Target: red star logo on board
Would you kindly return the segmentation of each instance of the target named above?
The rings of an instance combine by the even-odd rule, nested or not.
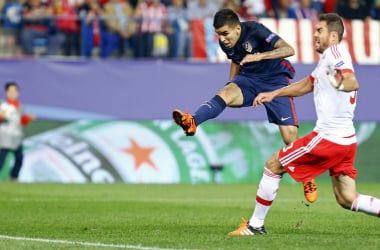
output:
[[[134,139],[130,139],[131,145],[129,148],[123,148],[122,151],[132,155],[133,156],[135,160],[135,164],[134,169],[137,170],[145,163],[155,170],[158,170],[154,163],[151,159],[151,155],[155,148],[153,147],[143,147],[138,144]]]

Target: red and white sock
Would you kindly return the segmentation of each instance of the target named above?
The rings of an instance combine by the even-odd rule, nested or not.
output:
[[[371,196],[359,194],[358,195],[351,205],[351,210],[354,211],[359,212],[363,212],[367,214],[375,216],[380,217],[380,201],[378,198]]]
[[[256,197],[256,205],[252,216],[249,223],[252,227],[260,227],[264,225],[264,221],[267,214],[271,205],[277,194],[282,175],[278,175],[273,173],[268,169],[264,167],[264,172],[261,180],[259,185]]]

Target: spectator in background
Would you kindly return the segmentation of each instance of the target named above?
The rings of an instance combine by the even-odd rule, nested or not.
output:
[[[101,41],[100,26],[100,16],[103,15],[103,11],[99,4],[97,0],[85,0],[83,4],[78,7],[78,16],[80,20],[81,30],[81,34],[80,38],[81,48],[82,49],[81,54],[83,56],[88,57],[92,56],[93,48],[99,46]]]
[[[16,34],[19,30],[21,26],[22,16],[21,17],[22,6],[21,2],[17,0],[6,0],[3,6],[1,6],[1,16],[2,14],[1,22],[3,30],[6,30],[10,32],[8,33]]]
[[[79,55],[79,32],[80,28],[79,24],[77,20],[77,14],[73,7],[68,4],[68,0],[53,0],[52,4],[53,10],[53,15],[55,15],[55,23],[58,33],[62,34],[65,38],[63,49],[63,54],[66,56],[75,55]]]
[[[245,19],[249,20],[253,20],[259,18],[267,17],[267,9],[266,5],[265,0],[244,0],[242,3],[242,10],[240,13],[241,16]]]
[[[34,47],[33,43],[36,38],[41,38],[46,39],[47,43],[47,48],[46,55],[55,55],[59,52],[61,47],[65,40],[64,36],[62,34],[58,33],[54,25],[54,20],[51,19],[52,13],[52,8],[45,3],[43,3],[39,0],[27,0],[24,4],[22,14],[23,14],[24,22],[23,27],[21,33],[21,41],[23,52],[27,55],[32,55],[34,52]]]
[[[85,1],[86,0],[67,0],[67,4],[73,9],[76,11],[80,8],[79,7],[83,5]]]
[[[366,1],[362,0],[338,0],[337,2],[336,11],[342,18],[347,19],[354,19],[367,20],[371,19],[371,14],[370,10],[372,6],[367,3]]]
[[[212,18],[217,11],[219,10],[220,6],[209,0],[194,0],[190,2],[188,2],[188,14],[189,20],[199,19]]]
[[[292,0],[278,0],[272,2],[272,6],[274,14],[274,16],[273,17],[277,19],[284,18],[291,18],[296,19],[295,7]]]
[[[134,11],[136,9],[139,2],[139,0],[128,0],[128,1]]]
[[[118,55],[120,56],[124,54],[129,49],[130,45],[130,39],[134,34],[136,30],[136,25],[135,21],[133,17],[133,10],[129,3],[123,0],[109,0],[104,6],[104,27],[102,24],[101,35],[101,47],[100,56],[103,58],[110,56],[115,49],[118,49]]]
[[[241,7],[237,2],[236,0],[224,0],[223,5],[222,3],[222,8],[230,9],[234,11],[238,16],[241,21],[242,18],[240,14],[241,12]]]
[[[135,57],[142,58],[146,58],[153,57],[154,53],[154,40],[161,39],[161,43],[165,43],[165,36],[163,33],[166,27],[167,12],[167,8],[161,3],[157,0],[140,0],[135,12],[138,22],[138,29],[137,33],[135,37]]]
[[[308,19],[312,21],[317,21],[319,13],[312,7],[312,0],[299,0],[299,6],[295,8],[295,15],[297,20],[306,19]]]
[[[276,9],[278,4],[278,0],[267,0],[265,1],[266,5],[266,16],[270,18],[275,18],[276,12],[275,14],[275,9]]]
[[[29,114],[25,114],[22,105],[18,99],[19,93],[19,88],[16,82],[8,82],[5,86],[6,96],[7,100],[0,103],[0,169],[2,168],[5,162],[6,157],[10,152],[14,154],[15,158],[14,164],[12,169],[10,175],[11,180],[17,180],[19,175],[20,170],[22,166],[23,158],[22,139],[23,141],[23,127],[31,122],[36,116]]]
[[[4,5],[5,5],[6,0],[0,0],[0,10],[2,10]]]
[[[324,6],[326,1],[324,0],[312,0],[311,3],[311,8],[317,11],[317,13],[322,14],[320,13],[324,13]]]
[[[4,40],[4,46],[0,46],[5,50],[1,52],[2,55],[7,54],[13,55],[22,53],[19,49],[20,39],[20,35],[22,20],[21,12],[22,8],[22,4],[17,0],[7,0],[4,4],[1,12],[2,18],[1,20],[2,30],[1,34]]]
[[[103,6],[110,0],[97,0],[97,1],[101,8],[103,8]]]
[[[172,58],[185,58],[190,56],[190,40],[191,36],[189,28],[187,13],[187,9],[184,4],[184,0],[171,0],[171,4],[168,8],[167,27],[167,31],[169,39],[169,49],[170,47],[169,56]]]
[[[325,1],[323,7],[323,12],[326,13],[336,12],[336,1],[338,0],[327,0],[329,1]]]
[[[380,0],[375,0],[374,3],[372,11],[373,11],[373,15],[374,19],[379,20],[380,20]]]

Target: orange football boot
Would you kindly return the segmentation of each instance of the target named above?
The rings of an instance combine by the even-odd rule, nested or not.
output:
[[[183,112],[177,109],[173,111],[173,118],[174,122],[182,128],[186,135],[187,136],[193,136],[196,132],[197,127],[194,120],[193,116],[186,112],[186,113]]]
[[[304,191],[304,195],[307,201],[311,203],[315,202],[317,200],[318,196],[318,189],[314,179],[311,180],[303,182]]]

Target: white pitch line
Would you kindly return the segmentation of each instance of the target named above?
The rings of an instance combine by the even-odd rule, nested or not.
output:
[[[175,250],[173,249],[166,248],[150,247],[146,247],[138,245],[133,245],[115,244],[111,244],[90,242],[72,241],[64,240],[50,239],[38,238],[20,237],[16,236],[0,235],[0,239],[3,239],[19,241],[29,241],[47,243],[59,244],[72,245],[76,245],[94,247],[104,247],[113,248],[128,249],[149,250]]]

